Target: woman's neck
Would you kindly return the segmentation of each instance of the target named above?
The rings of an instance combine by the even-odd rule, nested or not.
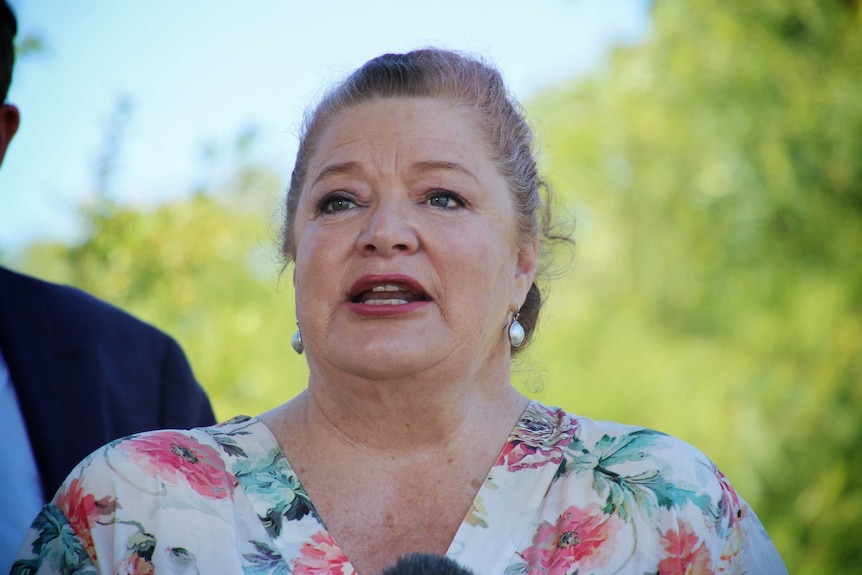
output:
[[[497,427],[501,427],[497,434],[510,431],[529,401],[511,386],[508,359],[490,370],[488,365],[472,373],[450,370],[379,380],[371,380],[346,374],[335,374],[312,368],[308,389],[293,400],[260,417],[276,434],[302,431],[308,442],[338,443],[365,450],[382,450],[391,454],[420,448],[443,449],[454,442],[463,442],[466,437],[487,434]]]
[[[352,379],[324,380],[312,378],[308,389],[291,401],[260,417],[273,433],[328,530],[359,572],[375,573],[405,553],[419,551],[441,554],[445,553],[512,430],[529,401],[509,385],[507,369],[487,378],[424,378],[417,376],[402,380],[362,381]]]

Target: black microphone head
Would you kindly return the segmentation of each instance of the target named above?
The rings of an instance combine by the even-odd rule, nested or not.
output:
[[[439,555],[420,553],[414,553],[400,557],[395,564],[383,570],[382,575],[474,575],[472,571],[460,565],[451,559]]]

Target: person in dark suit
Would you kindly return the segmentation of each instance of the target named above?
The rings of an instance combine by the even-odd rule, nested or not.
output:
[[[209,401],[196,380],[180,346],[169,336],[115,307],[74,288],[50,283],[0,267],[0,348],[18,399],[46,496],[50,497],[73,467],[94,449],[114,439],[137,432],[162,428],[185,428],[210,425],[216,422]]]
[[[35,512],[53,495],[62,481],[78,462],[104,443],[133,433],[163,428],[185,428],[215,424],[215,417],[206,394],[195,379],[187,359],[178,344],[167,335],[115,307],[74,288],[45,282],[0,267],[0,477],[5,485],[0,492],[0,571],[6,572]],[[17,31],[16,18],[5,0],[0,0],[0,129],[0,164],[19,124],[19,111],[6,101],[14,60],[14,37]]]

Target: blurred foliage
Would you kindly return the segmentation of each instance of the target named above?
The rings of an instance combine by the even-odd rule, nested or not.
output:
[[[192,196],[151,209],[137,209],[115,205],[104,192],[95,203],[82,209],[89,230],[86,240],[76,245],[33,244],[17,268],[49,280],[72,284],[115,304],[170,333],[183,345],[197,376],[210,395],[219,420],[225,420],[238,413],[257,414],[279,404],[304,389],[307,377],[306,364],[290,348],[290,338],[295,329],[292,283],[289,270],[282,275],[275,240],[277,204],[283,188],[277,176],[261,166],[245,165],[227,180]]]
[[[15,39],[14,47],[16,58],[19,59],[28,57],[39,54],[44,54],[48,49],[48,47],[41,35],[35,34],[28,34],[28,35]]]
[[[546,166],[561,203],[578,215],[576,271],[554,285],[542,336],[531,361],[545,371],[544,398],[592,416],[628,421],[659,428],[689,440],[718,461],[762,517],[793,574],[862,573],[862,239],[862,3],[855,1],[780,0],[743,3],[703,1],[654,3],[652,34],[642,45],[617,48],[603,73],[544,93],[529,106],[545,149]]]
[[[35,57],[42,57],[50,55],[52,47],[46,40],[42,31],[25,30],[21,29],[22,22],[18,22],[18,30],[13,42],[15,57],[15,68],[20,67],[23,61],[32,59]],[[17,14],[17,10],[13,7],[13,11]]]
[[[515,382],[531,396],[591,417],[618,420],[662,429],[696,444],[722,466],[764,521],[793,574],[862,573],[862,173],[862,4],[858,1],[773,0],[745,3],[656,1],[651,36],[641,44],[616,49],[603,72],[545,92],[528,105],[545,152],[544,162],[561,205],[578,220],[575,271],[554,281],[536,346],[515,365]],[[148,210],[115,205],[108,190],[112,153],[104,153],[96,202],[82,212],[90,233],[77,245],[35,244],[15,267],[88,290],[165,329],[180,341],[223,420],[238,412],[258,414],[302,390],[308,371],[288,345],[295,326],[290,269],[281,275],[276,251],[277,205],[284,186],[271,172],[247,161],[253,130],[238,138],[236,170],[209,170],[205,185],[191,197]],[[204,155],[213,164],[223,162],[212,147]]]

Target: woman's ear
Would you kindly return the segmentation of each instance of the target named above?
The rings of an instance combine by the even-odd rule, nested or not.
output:
[[[17,131],[20,123],[20,117],[18,109],[14,105],[4,104],[0,108],[0,163],[1,165],[7,148],[10,142]]]
[[[519,308],[523,303],[535,278],[537,268],[539,253],[539,245],[538,238],[535,238],[523,244],[519,252],[515,276],[515,283],[513,293],[513,297],[516,301],[511,302],[515,309]]]

